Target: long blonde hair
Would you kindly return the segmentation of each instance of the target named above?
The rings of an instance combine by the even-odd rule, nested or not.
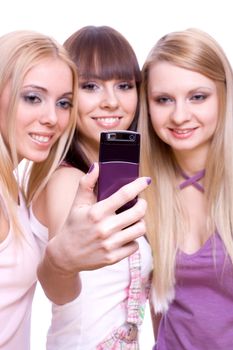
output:
[[[225,245],[228,254],[233,262],[233,146],[233,78],[231,66],[221,47],[213,38],[206,33],[196,29],[189,29],[184,31],[170,33],[162,38],[158,42],[152,49],[147,58],[142,70],[142,83],[140,101],[140,107],[139,130],[142,135],[142,162],[141,171],[142,175],[152,175],[152,185],[147,189],[145,196],[148,202],[148,209],[146,218],[147,228],[147,233],[153,252],[154,265],[153,284],[158,303],[155,307],[158,311],[165,310],[173,296],[175,280],[175,271],[176,257],[179,244],[187,228],[187,220],[180,201],[178,190],[176,186],[176,177],[177,165],[169,146],[162,141],[155,133],[149,115],[147,98],[148,80],[151,66],[157,62],[165,61],[180,67],[197,72],[211,79],[216,83],[219,101],[219,118],[217,128],[211,144],[206,164],[205,189],[208,210],[207,223],[208,231],[212,232],[217,229]]]
[[[7,125],[6,141],[0,132],[0,182],[1,192],[8,214],[10,222],[14,225],[16,229],[19,227],[16,215],[16,207],[18,202],[19,190],[19,178],[14,174],[14,170],[18,166],[17,151],[15,143],[14,124],[15,119],[22,86],[25,77],[29,70],[42,61],[50,58],[59,59],[66,63],[70,68],[73,78],[73,106],[68,125],[65,132],[53,147],[48,158],[39,164],[34,164],[31,168],[30,175],[27,179],[27,188],[26,195],[28,204],[34,195],[44,186],[49,176],[62,158],[71,140],[76,124],[77,100],[76,102],[77,90],[77,85],[76,68],[74,64],[70,59],[65,49],[54,40],[49,37],[42,34],[31,31],[16,31],[3,35],[0,39],[0,94],[2,94],[5,87],[10,81],[9,108],[5,117]]]

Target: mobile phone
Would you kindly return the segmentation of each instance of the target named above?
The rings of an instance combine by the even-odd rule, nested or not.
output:
[[[102,132],[100,136],[99,166],[100,170],[97,191],[97,200],[99,201],[107,198],[123,186],[135,180],[139,175],[140,144],[140,135],[138,132],[121,130],[116,131]],[[119,213],[133,206],[136,202],[137,198],[127,203],[115,212]]]

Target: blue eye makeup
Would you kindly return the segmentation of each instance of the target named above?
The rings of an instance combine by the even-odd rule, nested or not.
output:
[[[24,93],[20,96],[24,99],[25,102],[32,104],[40,103],[42,101],[41,97],[37,94],[32,92],[27,92],[29,93]]]
[[[69,109],[71,109],[73,106],[72,102],[71,101],[71,100],[64,98],[62,99],[61,99],[55,104],[59,107],[66,110]]]

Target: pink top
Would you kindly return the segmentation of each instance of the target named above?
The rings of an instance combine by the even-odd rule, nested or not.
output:
[[[32,300],[36,284],[36,269],[41,257],[40,251],[37,243],[31,231],[26,207],[21,197],[21,204],[18,208],[18,214],[21,222],[24,229],[23,236],[17,236],[10,230],[6,239],[0,243],[0,269],[1,273],[0,284],[0,350],[30,350],[30,326],[31,308]]]

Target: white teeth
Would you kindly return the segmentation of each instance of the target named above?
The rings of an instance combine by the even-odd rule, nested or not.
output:
[[[35,134],[31,134],[31,137],[35,140],[39,142],[44,143],[48,142],[50,139],[50,137],[46,136],[39,135]]]
[[[102,117],[103,118],[99,117],[101,118],[96,118],[97,121],[98,119],[98,121],[110,124],[115,122],[115,121],[120,119],[117,117],[118,118],[114,117],[115,118],[111,117],[108,118],[104,117],[106,118]]]
[[[175,132],[178,134],[186,134],[190,132],[192,130],[188,129],[174,129],[174,133]]]

